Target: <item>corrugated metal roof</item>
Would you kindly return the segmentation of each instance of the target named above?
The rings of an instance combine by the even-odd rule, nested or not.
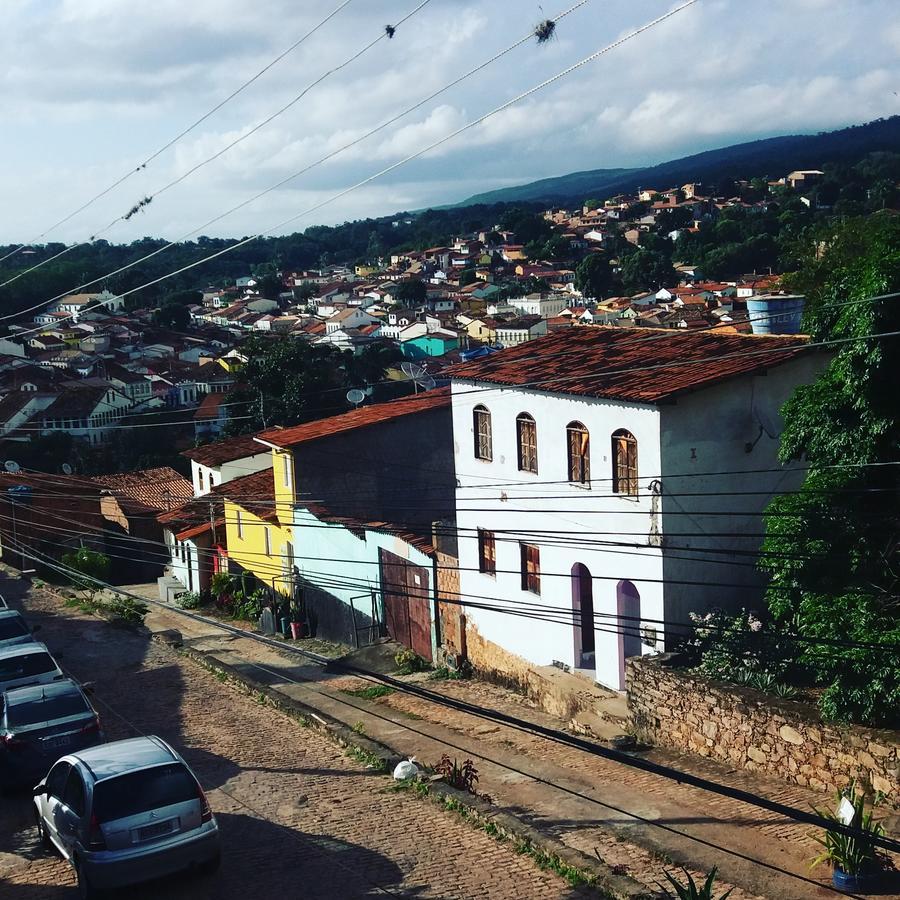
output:
[[[479,360],[452,366],[443,373],[457,380],[486,382],[514,386],[531,387],[538,390],[645,403],[661,402],[683,392],[701,389],[734,377],[768,369],[793,359],[802,353],[809,338],[802,336],[759,336],[709,331],[686,332],[626,329],[603,326],[586,326],[555,333],[502,351]]]
[[[361,407],[348,413],[287,428],[266,430],[257,436],[259,440],[280,447],[288,447],[352,430],[371,426],[405,416],[450,406],[450,389],[446,387],[431,390],[409,397],[384,403]]]

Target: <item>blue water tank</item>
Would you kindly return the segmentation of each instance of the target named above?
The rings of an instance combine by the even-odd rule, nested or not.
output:
[[[805,297],[801,295],[772,294],[774,295],[762,295],[747,299],[748,316],[754,334],[800,334]]]

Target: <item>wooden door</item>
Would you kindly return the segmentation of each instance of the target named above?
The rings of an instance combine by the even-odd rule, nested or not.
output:
[[[426,660],[432,661],[432,631],[430,597],[430,573],[426,568],[415,565],[381,548],[380,555],[381,580],[387,631],[392,638],[410,648]]]

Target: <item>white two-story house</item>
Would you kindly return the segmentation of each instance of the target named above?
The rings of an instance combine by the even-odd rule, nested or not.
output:
[[[781,407],[796,385],[812,380],[824,361],[822,354],[806,350],[804,337],[769,337],[713,333],[638,332],[607,327],[570,329],[451,368],[460,590],[465,609],[469,654],[477,666],[509,672],[519,665],[554,665],[573,670],[615,689],[623,689],[626,657],[662,651],[684,633],[690,612],[725,606],[760,608],[762,579],[754,564],[763,526],[761,514],[774,493],[798,486],[802,474],[777,462]]]

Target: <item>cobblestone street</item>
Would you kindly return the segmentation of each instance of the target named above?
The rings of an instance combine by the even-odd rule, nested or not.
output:
[[[597,894],[574,889],[552,872],[543,872],[528,858],[429,803],[391,790],[392,780],[352,760],[320,734],[242,694],[193,663],[142,636],[63,607],[57,598],[34,590],[23,604],[33,623],[42,625],[41,637],[75,678],[96,683],[94,699],[110,741],[143,733],[160,735],[181,752],[200,778],[220,823],[225,853],[221,870],[214,878],[177,878],[127,891],[130,898],[249,898],[274,896],[345,900],[361,897],[460,898],[558,898],[568,900]],[[0,895],[6,900],[53,900],[75,895],[74,879],[61,859],[38,850],[28,796],[5,797],[0,815]],[[18,605],[21,588],[4,578],[3,592]]]

